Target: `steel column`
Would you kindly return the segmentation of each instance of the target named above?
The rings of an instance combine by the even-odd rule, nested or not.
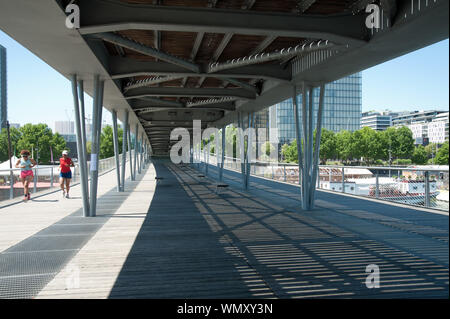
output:
[[[430,197],[430,184],[429,175],[430,177],[429,171],[425,171],[424,175],[425,181],[425,203],[424,201],[425,207],[429,207],[431,206]]]
[[[322,122],[324,102],[325,85],[321,85],[320,88],[319,106],[317,116],[316,137],[313,162],[312,183],[311,181],[312,193],[310,199],[310,209],[314,208],[314,203],[316,186],[316,181],[318,180],[317,176],[319,171],[320,149],[320,145],[322,129]]]
[[[252,134],[254,126],[254,113],[249,113],[248,116],[248,126],[249,130],[247,138],[247,151],[245,156],[246,162],[246,171],[245,188],[248,189],[249,187],[250,172],[251,166],[251,162],[250,164],[252,149],[252,144],[253,134]]]
[[[241,173],[244,189],[246,184],[245,180],[246,178],[245,169],[245,140],[243,132],[244,128],[243,122],[243,116],[241,112],[238,112],[238,121],[239,149],[240,163],[241,169]]]
[[[99,147],[99,141],[101,126],[101,118],[102,98],[104,82],[100,80],[98,75],[94,75],[94,84],[93,115],[93,126],[92,130],[91,163],[90,167],[91,175],[90,198],[90,212],[89,217],[96,217],[97,191],[98,179]]]
[[[295,85],[293,88],[293,100],[294,116],[294,120],[296,132],[296,139],[298,155],[299,181],[299,185],[301,185],[301,197],[303,198],[304,189],[304,185],[303,184],[304,178],[302,177],[303,173],[302,145],[301,140],[300,130],[299,117],[298,107],[297,92],[297,88]]]
[[[118,140],[118,133],[117,116],[117,112],[116,110],[112,110],[113,128],[113,140],[115,159],[116,165],[117,185],[117,191],[120,192],[121,190],[120,166],[120,152]]]
[[[135,127],[135,134],[134,151],[134,166],[133,173],[134,177],[136,177],[137,165],[137,154],[138,140],[139,124],[137,123]]]
[[[205,170],[207,176],[208,174],[209,165],[210,149],[210,140],[208,140],[208,142],[206,146],[207,146],[206,149],[206,163]]]
[[[83,80],[79,80],[78,83],[78,96],[80,103],[80,113],[81,131],[83,151],[85,160],[87,160],[87,139],[86,135],[85,116],[85,112],[84,91],[84,84]],[[88,178],[86,178],[85,182],[86,186],[87,194],[89,194]],[[85,172],[86,176],[89,176],[88,168],[87,165],[83,165],[85,166]]]
[[[309,166],[308,147],[307,148],[308,143],[308,139],[307,116],[307,90],[306,85],[307,84],[303,83],[302,92],[302,115],[303,133],[303,137],[302,139],[304,148],[303,157],[302,181],[302,188],[304,188],[302,195],[302,208],[306,211],[308,208],[308,202],[307,198],[309,197],[309,188],[307,174],[309,170]]]
[[[145,167],[144,162],[144,134],[142,131],[141,136],[141,147],[140,149],[141,153],[140,152],[141,159],[141,168],[140,166],[141,170],[140,173],[142,173]]]
[[[72,90],[74,102],[75,119],[75,123],[77,143],[77,149],[79,161],[82,193],[83,209],[84,217],[89,217],[89,199],[87,187],[87,182],[88,178],[87,173],[85,153],[83,150],[84,145],[83,142],[83,136],[82,129],[80,121],[80,112],[78,95],[77,86],[77,75],[71,75]]]
[[[125,109],[124,117],[123,126],[123,131],[122,152],[122,160],[121,167],[122,165],[121,174],[121,182],[122,180],[121,187],[121,192],[124,192],[125,188],[125,180],[126,160],[127,140],[127,133],[129,124],[128,121],[129,115],[129,111]]]
[[[223,126],[222,129],[222,145],[221,162],[219,174],[219,180],[222,181],[223,181],[223,174],[225,157],[226,131],[226,126]]]
[[[130,173],[130,177],[131,181],[133,181],[135,180],[135,176],[133,174],[133,164],[132,160],[131,139],[131,127],[129,124],[127,132],[128,144],[127,142],[129,157]]]

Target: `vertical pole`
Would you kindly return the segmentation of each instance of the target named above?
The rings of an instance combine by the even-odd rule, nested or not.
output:
[[[131,144],[131,127],[129,124],[127,132],[128,144],[129,161],[130,169],[130,177],[131,181],[133,181],[135,180],[135,176],[133,174],[133,166],[132,155]]]
[[[286,163],[285,165],[284,163],[283,168],[284,182],[287,182],[286,167]]]
[[[376,176],[376,183],[375,196],[378,200],[380,194],[379,183],[379,172],[377,169]]]
[[[342,167],[342,193],[345,193],[345,169],[346,168]]]
[[[33,192],[36,193],[37,191],[38,174],[38,169],[36,168],[35,167],[34,181]]]
[[[209,163],[210,149],[210,140],[208,140],[208,142],[206,146],[206,155],[205,168],[205,172],[207,176],[208,174]]]
[[[121,190],[120,166],[120,153],[118,137],[118,129],[117,116],[117,112],[116,110],[112,110],[113,128],[113,142],[115,158],[116,167],[117,183],[117,191],[120,192]]]
[[[222,128],[222,148],[220,168],[219,179],[221,181],[223,181],[223,175],[225,156],[225,150],[226,144],[225,146],[226,134],[226,128],[225,124]]]
[[[243,131],[243,117],[241,113],[242,112],[238,112],[238,129],[239,141],[240,159],[241,173],[243,184],[244,188],[245,186],[245,151],[244,149],[245,143]]]
[[[50,187],[53,188],[54,180],[54,173],[53,171],[54,167],[52,165],[51,170],[51,176]]]
[[[429,171],[425,171],[425,203],[425,207],[430,207],[430,186],[429,175]]]
[[[318,180],[317,176],[319,172],[320,147],[321,136],[322,130],[322,118],[324,102],[325,85],[321,85],[320,88],[319,106],[318,110],[316,130],[316,137],[314,153],[313,164],[312,178],[311,187],[312,187],[310,201],[310,209],[314,208],[315,189],[315,185]],[[311,125],[312,127],[312,122]]]
[[[98,158],[99,148],[97,136],[97,133],[100,129],[101,121],[98,110],[101,106],[100,100],[101,88],[102,84],[99,78],[99,75],[94,75],[94,84],[93,113],[93,120],[91,138],[91,155],[90,170],[91,174],[90,197],[90,208],[89,217],[95,217],[96,213],[97,193],[98,171]]]
[[[78,101],[79,101],[77,87],[77,79],[76,75],[72,75],[71,78],[74,103],[75,123],[77,143],[77,149],[79,161],[80,171],[81,185],[82,193],[83,209],[84,217],[89,217],[89,199],[87,185],[88,176],[87,173],[87,168],[85,155],[86,151],[82,149],[85,147],[83,143],[83,135],[81,121],[80,111]],[[53,166],[52,168],[52,185],[53,183]]]
[[[137,135],[136,137],[138,140],[137,152],[138,162],[137,164],[138,168],[138,173],[141,174],[141,141],[139,140],[139,136]]]
[[[292,96],[293,101],[294,115],[294,120],[296,132],[296,139],[298,156],[298,164],[299,172],[298,181],[300,186],[301,184],[301,197],[303,198],[304,189],[304,185],[302,183],[303,179],[302,176],[303,168],[302,151],[302,147],[300,131],[299,116],[298,106],[297,93],[297,88],[295,85],[293,88],[293,98]]]
[[[121,191],[124,192],[125,188],[125,180],[126,160],[127,140],[128,125],[129,125],[128,121],[129,115],[129,111],[125,109],[123,125],[124,125],[123,131],[122,152],[122,160],[121,167],[122,165],[121,176]]]
[[[303,158],[302,181],[302,186],[303,190],[302,197],[302,208],[306,211],[308,208],[308,202],[307,198],[309,197],[309,180],[307,176],[309,169],[308,145],[308,141],[309,135],[308,137],[307,120],[307,90],[306,85],[307,84],[303,83],[302,92],[302,112],[303,134],[303,146],[305,149],[303,153]]]
[[[313,143],[314,139],[313,128],[313,109],[314,111],[313,104],[313,93],[314,91],[312,86],[310,86],[309,89],[308,117],[307,123],[308,127],[308,169],[307,173],[308,179],[308,187],[307,208],[308,210],[312,209],[311,202],[315,186],[312,179],[312,172],[314,164],[313,163]]]
[[[249,128],[248,132],[247,143],[246,162],[246,176],[245,183],[246,181],[245,188],[248,189],[249,187],[250,171],[251,167],[252,153],[252,140],[253,138],[252,133],[254,126],[254,113],[249,113],[248,116],[248,128]]]
[[[141,160],[140,164],[141,162],[140,169],[141,167],[140,173],[142,173],[144,169],[144,134],[142,131],[141,136],[141,145],[140,149],[141,153],[140,154]]]
[[[138,140],[139,124],[137,123],[135,127],[135,133],[134,150],[134,166],[133,173],[134,177],[136,177],[137,167],[137,150]]]
[[[85,116],[85,112],[84,91],[84,85],[83,80],[79,80],[78,83],[78,97],[80,101],[80,117],[81,127],[82,147],[84,159],[86,162],[87,160],[87,139],[86,135]],[[88,178],[89,174],[88,169],[88,165],[86,164],[84,165],[86,180],[84,181],[86,190],[88,195],[89,193]],[[80,176],[81,178],[81,173]]]
[[[8,140],[8,152],[10,171],[10,199],[13,199],[14,195],[14,175],[12,169],[12,162],[11,157],[12,159],[11,151],[11,147],[10,130],[10,126],[9,121],[6,121],[7,134]]]

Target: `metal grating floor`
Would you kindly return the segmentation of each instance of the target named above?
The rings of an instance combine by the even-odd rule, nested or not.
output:
[[[108,216],[99,216],[95,218],[84,218],[80,209],[46,228],[0,253],[0,299],[27,299],[35,297],[71,260],[78,252],[109,219],[111,215],[115,212],[128,196],[121,196],[119,200],[108,206]],[[104,194],[104,199],[114,193],[117,200],[115,188]],[[128,183],[131,193],[138,183]],[[99,200],[98,208],[103,209]]]

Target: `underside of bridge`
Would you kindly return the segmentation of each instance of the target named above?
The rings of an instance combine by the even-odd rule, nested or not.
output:
[[[313,207],[318,161],[319,143],[313,148],[313,129],[317,128],[319,141],[324,94],[326,84],[449,37],[449,2],[445,0],[215,0],[0,0],[0,28],[66,77],[72,81],[76,114],[80,103],[82,120],[84,103],[81,98],[84,91],[94,97],[92,155],[98,154],[103,106],[113,112],[117,168],[119,164],[117,137],[117,118],[124,123],[124,150],[131,141],[131,131],[140,141],[134,145],[140,154],[168,155],[175,141],[171,141],[170,134],[174,128],[193,129],[193,122],[201,120],[201,129],[222,128],[233,122],[243,128],[245,116],[250,127],[255,112],[302,93],[301,106],[294,103],[302,194],[305,210]],[[313,115],[313,90],[320,86],[320,96],[317,116]],[[248,185],[248,159],[241,159],[244,185]],[[85,145],[84,129],[77,119],[78,145]],[[91,205],[95,207],[96,181],[96,176],[91,181]],[[298,122],[299,107],[302,113],[303,127]],[[126,154],[122,162],[122,180],[124,175]],[[118,191],[123,190],[118,171]],[[87,167],[84,179],[87,193]],[[199,140],[191,147],[198,150]],[[91,172],[98,168],[91,164]],[[239,143],[244,147],[243,136]]]
[[[222,126],[236,121],[238,111],[246,114],[257,111],[292,96],[292,86],[306,83],[310,86],[319,86],[438,41],[448,37],[448,1],[436,0],[282,0],[49,0],[32,2],[19,0],[15,1],[1,1],[0,27],[6,32],[68,78],[72,73],[85,80],[85,90],[92,95],[94,91],[92,77],[97,73],[105,82],[104,105],[109,110],[132,110],[129,123],[133,129],[136,122],[144,131],[154,154],[167,154],[170,148],[170,129],[177,127],[192,128],[192,120],[202,120],[202,129],[211,126]],[[65,24],[67,5],[74,3],[80,8],[80,29],[68,29]],[[373,2],[380,8],[379,28],[368,28],[366,7]],[[119,112],[119,120],[124,116]]]

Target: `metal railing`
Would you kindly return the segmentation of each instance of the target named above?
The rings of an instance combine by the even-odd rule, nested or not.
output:
[[[447,211],[449,207],[449,167],[389,167],[367,166],[336,166],[320,165],[316,188],[329,191],[348,194],[409,205]],[[250,163],[250,175],[293,184],[299,184],[299,169],[297,164],[259,162]],[[225,157],[224,168],[230,170],[241,172],[241,160],[237,158]],[[217,158],[214,154],[210,154],[208,164],[217,166]],[[202,153],[200,158],[203,162],[206,157]]]
[[[35,194],[51,190],[55,190],[59,188],[59,174],[60,172],[59,165],[39,165],[33,168],[32,168],[34,175],[33,181],[30,184],[30,191]],[[12,169],[4,169],[0,170],[0,201],[9,200],[23,196],[23,186],[20,177],[21,168],[14,168]],[[99,176],[115,168],[115,157],[108,158],[99,160],[98,167]],[[75,166],[71,168],[72,172],[72,185],[80,182],[81,178],[80,173],[80,167],[78,163],[74,163]],[[129,153],[127,152],[126,161],[129,162]],[[120,163],[122,163],[122,155],[120,155]],[[134,150],[132,150],[132,158],[134,155]],[[90,162],[88,161],[88,166],[88,170],[90,166]]]

